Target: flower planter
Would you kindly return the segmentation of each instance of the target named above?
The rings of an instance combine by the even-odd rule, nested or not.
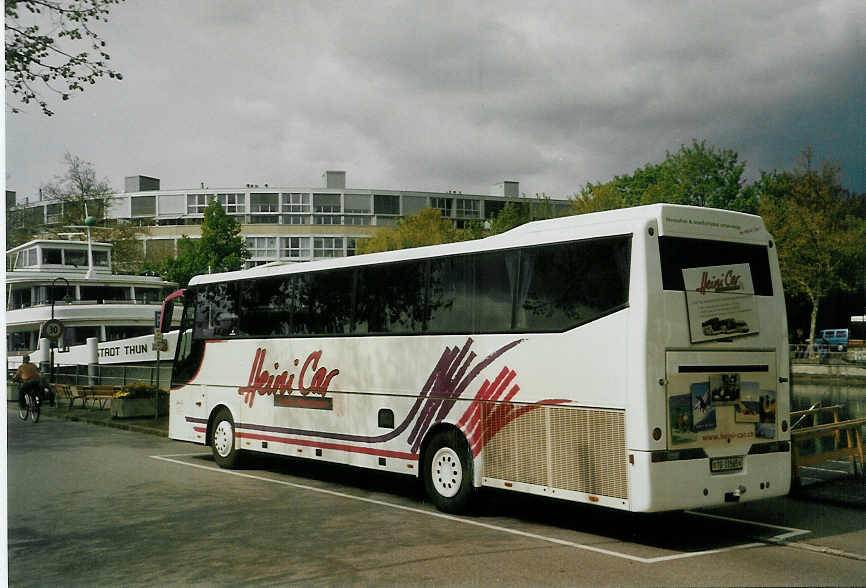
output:
[[[111,414],[112,418],[119,418],[154,417],[154,398],[139,398],[113,398],[111,401]],[[161,395],[159,399],[159,415],[168,415],[169,404],[167,396]]]

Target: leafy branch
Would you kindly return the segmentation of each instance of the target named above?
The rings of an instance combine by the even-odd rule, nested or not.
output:
[[[45,87],[63,100],[68,100],[73,92],[83,92],[86,86],[95,84],[98,79],[106,76],[112,79],[123,80],[122,74],[108,66],[110,56],[105,49],[106,44],[90,26],[91,22],[108,22],[108,15],[112,5],[118,4],[123,0],[5,0],[5,32],[6,84],[11,93],[25,106],[35,101],[47,117],[54,114],[42,92]],[[78,52],[71,52],[61,47],[59,41],[89,44],[89,49]],[[52,23],[52,33],[46,34],[42,31],[45,21]],[[23,110],[15,105],[10,112],[19,114]],[[24,18],[41,22],[22,22]]]

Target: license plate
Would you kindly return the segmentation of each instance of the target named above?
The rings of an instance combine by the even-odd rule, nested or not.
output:
[[[743,466],[743,456],[730,456],[726,457],[711,458],[710,462],[710,468],[712,473],[716,473],[742,470]]]

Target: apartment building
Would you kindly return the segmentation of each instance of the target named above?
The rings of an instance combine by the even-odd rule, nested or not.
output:
[[[125,177],[124,192],[113,195],[105,213],[106,218],[121,219],[148,227],[142,238],[145,256],[153,261],[175,253],[177,241],[185,235],[193,239],[200,238],[204,210],[210,201],[217,200],[227,213],[238,221],[250,253],[248,267],[279,260],[300,261],[354,255],[359,239],[370,237],[382,227],[393,225],[403,216],[415,214],[428,207],[440,210],[443,216],[462,228],[469,222],[483,222],[493,217],[509,202],[521,202],[531,207],[539,205],[565,207],[566,201],[519,197],[519,182],[504,181],[491,187],[490,194],[464,194],[455,190],[445,192],[350,188],[346,187],[346,172],[329,170],[323,173],[321,187],[277,187],[249,184],[242,187],[211,189],[203,184],[197,189],[162,190],[158,178],[140,175]],[[23,205],[34,222],[58,223],[62,215],[62,202],[38,201]]]

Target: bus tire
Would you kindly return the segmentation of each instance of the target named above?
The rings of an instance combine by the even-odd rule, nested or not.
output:
[[[221,408],[216,414],[212,423],[210,443],[212,450],[214,460],[220,467],[229,469],[233,468],[238,464],[239,458],[239,452],[235,446],[235,426],[230,412],[225,408]]]
[[[475,492],[472,479],[472,463],[467,444],[462,434],[456,428],[436,432],[428,444],[423,456],[423,474],[426,493],[439,511],[455,514],[464,513],[468,511]]]

